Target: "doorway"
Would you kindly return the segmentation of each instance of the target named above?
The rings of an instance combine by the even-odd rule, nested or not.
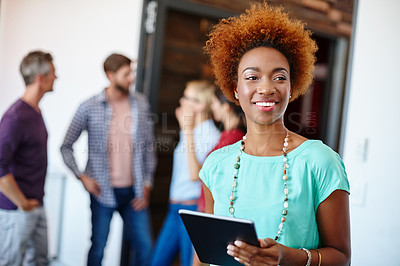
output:
[[[175,109],[178,105],[186,83],[193,79],[206,79],[213,80],[213,74],[207,58],[203,51],[208,33],[214,24],[218,22],[220,18],[232,16],[236,13],[196,3],[181,1],[159,1],[157,7],[157,20],[155,24],[155,31],[147,36],[141,51],[139,61],[143,67],[142,82],[137,84],[142,91],[148,95],[154,115],[156,142],[158,157],[158,162],[151,202],[154,237],[157,235],[166,214],[168,204],[169,186],[171,180],[173,151],[179,139],[179,126],[175,117]],[[345,61],[338,59],[347,57],[347,42],[342,38],[316,33],[313,36],[319,47],[314,82],[307,94],[299,98],[289,105],[285,118],[286,124],[289,129],[306,137],[321,140],[336,150],[339,136],[340,114],[343,92]],[[336,123],[337,127],[331,127]]]
[[[203,15],[197,13],[184,11],[169,7],[165,10],[164,37],[159,45],[162,47],[162,54],[160,62],[159,83],[158,88],[152,88],[158,91],[156,98],[150,98],[155,115],[155,127],[156,143],[158,158],[158,164],[155,179],[154,188],[152,193],[151,206],[154,236],[157,236],[167,212],[169,193],[169,186],[171,181],[173,152],[179,140],[179,126],[175,116],[175,110],[179,105],[179,100],[183,93],[187,82],[191,80],[204,79],[213,81],[213,74],[209,64],[207,55],[203,52],[203,48],[207,39],[207,35],[213,25],[218,22],[218,18],[209,16],[205,11]]]

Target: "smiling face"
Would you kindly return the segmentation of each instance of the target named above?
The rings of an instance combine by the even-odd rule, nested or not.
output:
[[[283,123],[283,116],[289,102],[290,88],[290,69],[288,61],[285,56],[275,49],[267,47],[257,47],[245,53],[239,63],[238,68],[238,77],[236,93],[237,93],[239,102],[245,114],[248,127],[255,124],[262,125],[269,125],[278,122]]]

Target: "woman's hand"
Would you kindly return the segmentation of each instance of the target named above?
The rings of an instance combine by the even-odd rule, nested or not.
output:
[[[233,245],[228,245],[227,249],[227,253],[232,256],[236,260],[241,263],[245,265],[273,265],[275,266],[279,264],[281,260],[284,246],[269,238],[264,239],[259,239],[260,247],[253,246],[245,243],[241,241],[235,241]]]
[[[192,133],[194,128],[194,118],[195,114],[193,108],[189,107],[191,106],[181,106],[177,108],[176,107],[175,114],[177,119],[179,123],[181,130],[185,133]]]

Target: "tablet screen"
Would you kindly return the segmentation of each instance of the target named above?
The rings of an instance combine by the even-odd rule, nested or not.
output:
[[[220,265],[242,265],[232,258],[234,257],[227,254],[227,248],[228,244],[232,244],[237,239],[252,245],[259,246],[257,235],[255,229],[254,224],[251,220],[228,217],[192,211],[186,210],[179,210],[180,215],[199,258],[201,262]]]

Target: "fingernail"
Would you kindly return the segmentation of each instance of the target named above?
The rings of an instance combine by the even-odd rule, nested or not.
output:
[[[239,258],[235,257],[234,258],[235,260],[239,262],[241,262]]]
[[[228,245],[227,248],[229,250],[233,250],[234,248],[234,246],[232,245]]]
[[[234,252],[230,250],[227,250],[227,254],[233,256],[234,254]]]
[[[242,246],[242,241],[235,241],[234,244],[239,247]]]

